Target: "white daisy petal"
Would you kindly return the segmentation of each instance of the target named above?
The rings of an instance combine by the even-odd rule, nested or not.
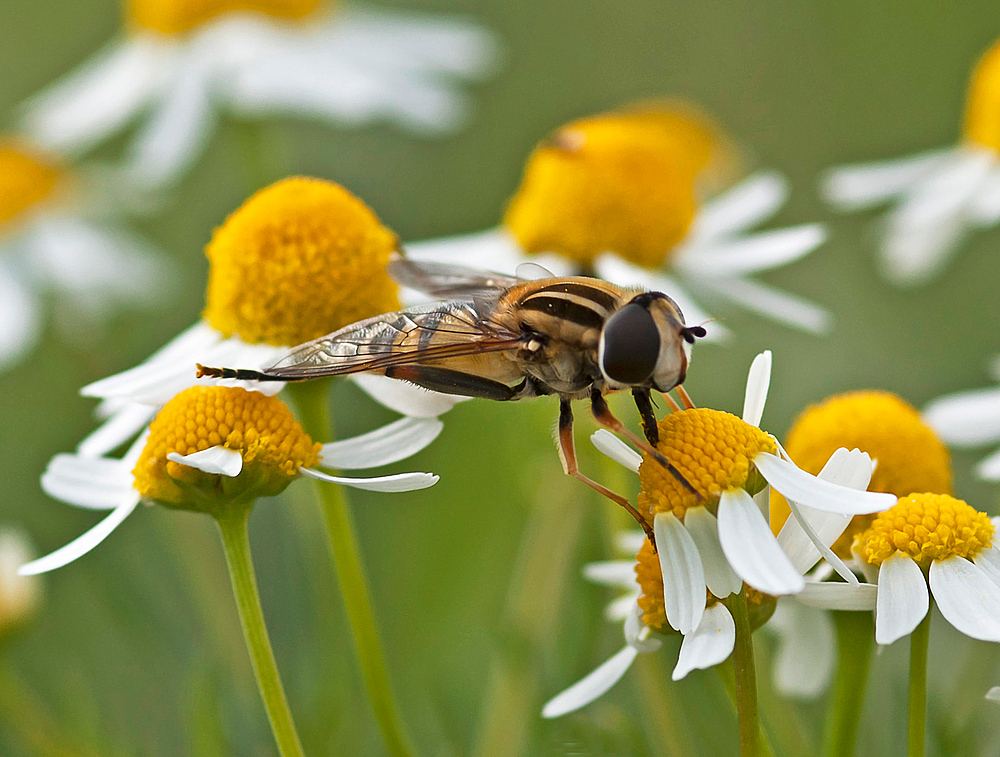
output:
[[[214,446],[207,449],[186,455],[181,455],[175,452],[168,453],[167,459],[172,462],[188,466],[209,474],[236,477],[241,473],[243,465],[243,459],[240,452],[221,446]]]
[[[992,226],[1000,222],[1000,167],[994,167],[979,187],[975,195],[971,198],[968,208],[970,221],[982,227]]]
[[[690,633],[700,624],[705,609],[706,597],[706,585],[702,561],[695,543],[690,534],[672,513],[658,513],[654,518],[654,532],[664,586],[664,600],[666,617],[671,626],[682,633]]]
[[[774,595],[792,594],[800,592],[804,586],[804,579],[796,570],[779,546],[764,518],[750,495],[742,489],[734,489],[721,493],[718,510],[718,529],[721,546],[727,560],[734,570],[746,583],[763,592]]]
[[[643,457],[623,441],[606,429],[599,429],[591,435],[590,439],[596,449],[609,458],[634,472],[638,472]]]
[[[320,465],[335,469],[361,469],[381,466],[400,461],[417,453],[433,442],[443,429],[443,423],[436,419],[407,417],[360,436],[324,444],[320,453]]]
[[[717,598],[724,598],[734,593],[738,593],[742,587],[742,580],[735,573],[724,555],[720,541],[717,520],[704,506],[688,508],[685,514],[684,526],[690,534],[696,545],[701,558],[707,587]]]
[[[390,409],[404,415],[422,418],[435,418],[451,409],[456,404],[469,398],[453,396],[427,390],[407,382],[372,374],[357,374],[351,377],[354,383],[377,402]]]
[[[149,186],[171,183],[190,167],[203,149],[214,126],[215,118],[210,96],[213,72],[209,62],[192,50],[178,65],[166,92],[162,94],[153,113],[131,145],[127,169],[135,180]]]
[[[585,677],[547,702],[543,707],[542,716],[547,719],[559,717],[579,709],[596,700],[614,686],[623,676],[639,653],[634,647],[627,645],[612,657]]]
[[[751,311],[793,327],[816,333],[827,333],[832,327],[833,319],[829,312],[823,308],[796,296],[781,291],[757,281],[741,278],[702,277],[697,280],[700,285],[731,301],[736,303]]]
[[[805,224],[797,226],[762,232],[739,238],[716,241],[699,246],[692,243],[684,245],[675,258],[675,265],[683,272],[693,276],[714,277],[737,277],[786,265],[807,255],[826,240],[826,232],[822,224]]]
[[[627,530],[616,533],[614,539],[616,547],[619,551],[633,555],[638,553],[647,540],[644,532],[640,530]]]
[[[771,217],[786,201],[789,191],[787,179],[776,172],[758,172],[717,197],[706,202],[693,222],[689,237],[699,240],[714,238],[746,230]]]
[[[735,644],[735,623],[727,608],[720,602],[706,609],[700,625],[693,632],[685,635],[681,645],[677,663],[672,673],[672,680],[677,681],[682,679],[693,670],[709,668],[726,660],[732,652]]]
[[[626,643],[643,653],[655,652],[662,646],[661,639],[651,636],[651,629],[644,624],[644,612],[635,601],[632,606],[630,612],[626,617],[623,629]]]
[[[974,557],[974,563],[990,577],[994,582],[1000,585],[1000,547],[992,546],[989,548],[981,551]]]
[[[632,593],[618,598],[608,603],[605,607],[603,615],[606,620],[613,622],[618,622],[623,621],[629,617],[637,603],[639,593]]]
[[[983,570],[964,558],[955,556],[942,560],[933,561],[929,572],[930,588],[941,614],[958,630],[969,637],[985,641],[1000,642],[1000,588]]]
[[[976,475],[980,478],[989,481],[1000,481],[1000,449],[979,462],[976,467]]]
[[[136,492],[131,500],[123,502],[105,518],[92,528],[76,539],[46,556],[21,566],[18,571],[18,575],[31,575],[47,572],[65,565],[77,559],[93,549],[101,542],[130,515],[139,502],[139,494]]]
[[[843,514],[869,514],[883,511],[896,504],[897,498],[890,494],[861,491],[838,485],[811,475],[791,463],[769,453],[759,453],[753,461],[758,470],[773,487],[787,498],[816,509]]]
[[[832,621],[828,612],[805,606],[796,601],[781,598],[768,626],[778,633],[778,642],[773,671],[775,688],[783,696],[810,699],[817,697],[825,690],[831,678],[836,658],[835,633]]]
[[[910,557],[897,552],[885,560],[880,567],[878,575],[878,586],[876,604],[876,642],[881,645],[887,645],[912,632],[928,612],[929,600],[927,585],[923,574],[919,567]]]
[[[747,423],[758,428],[766,402],[771,377],[772,359],[772,354],[770,350],[766,350],[756,356],[752,363],[748,374],[742,418]]]
[[[29,288],[23,284],[5,265],[0,264],[0,371],[18,364],[36,343],[41,332],[42,318],[36,299]]]
[[[594,269],[600,278],[625,286],[638,286],[667,294],[676,302],[683,314],[686,324],[703,324],[707,331],[706,340],[717,341],[727,338],[731,333],[718,323],[711,320],[710,316],[694,302],[677,280],[658,272],[636,266],[611,253],[605,253],[594,260]]]
[[[822,193],[827,201],[845,211],[856,210],[872,206],[890,199],[908,190],[934,171],[953,160],[956,151],[953,147],[942,150],[936,150],[904,158],[838,167],[827,171],[822,179]]]
[[[931,402],[923,411],[923,418],[942,439],[946,444],[963,447],[983,445],[1000,441],[1000,388],[990,388],[956,393],[942,397]]]
[[[807,581],[804,590],[794,597],[795,601],[811,607],[832,610],[860,611],[876,609],[877,585],[868,583],[861,583],[856,586],[846,583],[826,581]]]
[[[823,538],[816,533],[800,506],[792,500],[786,500],[794,517],[814,547],[843,580],[854,586],[858,585],[858,579],[838,555],[837,556]],[[815,513],[820,511],[811,510]]]
[[[436,475],[422,472],[404,473],[380,477],[364,478],[357,478],[333,476],[310,468],[302,467],[299,469],[305,476],[358,489],[383,492],[404,492],[424,489],[434,485],[440,478]]]
[[[51,460],[41,478],[42,489],[51,497],[75,506],[89,509],[106,510],[115,509],[124,501],[129,500],[135,496],[132,472],[134,462],[101,458],[85,458],[70,454],[59,454]]]
[[[996,686],[990,688],[985,696],[986,699],[995,702],[1000,702],[1000,686]]]
[[[85,437],[77,446],[77,454],[84,457],[99,457],[107,454],[135,436],[141,429],[149,423],[158,410],[155,406],[133,403],[128,403],[117,411],[96,429]]]
[[[623,587],[629,589],[634,589],[637,584],[635,569],[636,564],[635,560],[610,560],[587,563],[583,567],[583,574],[586,579],[594,583],[602,585]]]
[[[517,267],[528,259],[512,235],[501,227],[485,231],[417,242],[406,243],[404,249],[406,256],[420,262],[435,262],[453,264],[510,275],[514,275]]]
[[[81,153],[120,129],[156,95],[172,68],[173,46],[160,40],[158,35],[139,34],[114,41],[68,76],[45,89],[26,103],[23,115],[24,128],[37,143],[59,152]]]

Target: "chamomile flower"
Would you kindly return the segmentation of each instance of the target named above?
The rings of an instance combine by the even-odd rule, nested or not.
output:
[[[138,120],[141,124],[127,160],[128,177],[151,186],[176,180],[195,160],[205,146],[221,111],[252,119],[278,115],[316,118],[347,126],[387,120],[419,134],[446,132],[463,124],[469,107],[457,84],[488,75],[498,54],[494,35],[467,19],[359,8],[336,8],[324,0],[126,0],[122,31],[96,55],[60,81],[33,97],[25,106],[22,127],[41,144],[61,154],[77,155]]]
[[[931,595],[945,619],[960,632],[974,639],[1000,642],[1000,551],[992,546],[999,519],[994,519],[947,494],[914,493],[900,499],[896,505],[877,516],[869,528],[857,537],[854,547],[855,554],[873,580],[877,577],[878,590],[876,606],[875,639],[879,645],[889,644],[913,632],[929,611],[929,600]]]
[[[430,487],[438,477],[427,473],[407,473],[368,478],[335,477],[317,468],[368,468],[395,462],[416,453],[434,439],[442,427],[439,421],[406,419],[376,432],[323,445],[311,439],[279,398],[237,387],[197,386],[185,389],[162,407],[149,427],[121,459],[84,457],[78,454],[61,454],[52,459],[42,477],[42,487],[50,496],[79,507],[111,512],[104,520],[67,545],[20,568],[23,576],[56,569],[85,555],[115,530],[143,502],[218,515],[218,510],[282,492],[295,477],[305,476],[360,489],[384,492],[402,492]]]
[[[591,674],[551,700],[542,712],[548,717],[556,717],[586,705],[605,693],[623,676],[639,653],[657,651],[661,642],[654,634],[673,633],[666,619],[662,572],[658,558],[642,532],[625,532],[617,538],[622,549],[639,553],[634,559],[592,563],[584,566],[584,575],[593,582],[622,589],[624,593],[607,606],[605,616],[610,620],[625,621],[626,646]],[[797,595],[779,598],[745,587],[753,628],[775,624],[775,617],[783,634],[776,661],[779,682],[791,688],[801,688],[810,676],[827,675],[833,661],[824,642],[832,640],[832,630],[823,624],[825,609],[873,610],[875,601],[875,586],[855,581],[851,583],[820,582],[807,575],[803,590]],[[727,659],[733,651],[736,635],[734,620],[727,607],[711,592],[701,623],[693,632],[684,635],[672,678],[679,681],[693,670],[711,667]],[[836,484],[863,489],[872,470],[871,459],[861,452],[839,449],[820,473],[819,478]],[[794,632],[817,617],[817,639]],[[595,444],[607,449],[614,439],[606,430],[595,433]],[[808,654],[813,667],[804,672],[797,663]],[[827,534],[826,548],[837,536]],[[703,569],[709,570],[703,556]]]
[[[822,475],[830,469],[843,485],[900,495],[920,490],[950,493],[952,474],[947,449],[913,407],[891,392],[869,390],[842,393],[807,408],[797,417],[787,435],[785,449],[790,458],[804,470]],[[777,633],[779,643],[775,667],[775,687],[785,695],[810,699],[821,694],[828,685],[836,657],[833,621],[825,610],[800,603],[781,601],[769,627]],[[820,581],[833,571],[825,561],[812,570],[822,556],[796,519],[788,518],[789,510],[784,498],[776,494],[771,497],[771,522],[780,543],[798,569]],[[849,565],[853,564],[852,547],[856,535],[871,525],[874,515],[845,516],[800,508],[803,516],[823,542],[831,544],[832,553]],[[867,453],[874,462],[874,469],[837,472],[831,468],[840,448],[854,448]],[[856,605],[831,609],[865,609]],[[873,596],[868,596],[869,609],[874,609]]]
[[[733,162],[726,142],[706,119],[677,106],[658,105],[584,118],[561,127],[535,149],[527,163],[521,185],[510,202],[500,227],[485,232],[406,245],[408,254],[417,259],[457,262],[511,273],[528,255],[560,275],[582,270],[623,285],[639,285],[669,293],[678,302],[688,322],[701,323],[710,319],[691,294],[729,301],[793,326],[820,333],[830,328],[830,316],[817,306],[753,280],[750,275],[795,261],[816,248],[826,238],[822,225],[812,224],[759,232],[750,231],[776,213],[788,197],[787,181],[773,172],[757,173],[707,201],[705,196],[732,182],[726,168]],[[719,323],[707,323],[708,335],[720,338],[727,332]]]
[[[100,218],[99,209],[84,202],[86,178],[75,174],[46,153],[18,138],[0,138],[0,371],[14,366],[27,355],[41,334],[47,300],[54,300],[58,325],[76,339],[100,325],[118,305],[147,306],[161,299],[169,280],[167,264],[152,248],[122,228],[113,217]]]
[[[397,288],[385,271],[390,254],[398,247],[396,238],[363,202],[332,182],[306,178],[290,178],[259,191],[230,216],[215,233],[206,250],[211,265],[203,320],[174,339],[139,366],[84,387],[81,394],[103,399],[99,409],[108,419],[77,447],[81,456],[105,455],[136,435],[165,402],[196,382],[195,363],[264,367],[282,355],[292,346],[329,333],[348,324],[398,308]],[[353,378],[357,385],[382,404],[405,415],[432,419],[451,408],[456,400],[384,377],[363,375]],[[254,390],[274,394],[282,388],[281,383],[253,385]],[[201,379],[198,384],[240,385],[236,382]]]
[[[1000,44],[995,43],[981,58],[973,71],[968,89],[961,143],[957,145],[902,158],[841,167],[830,170],[823,180],[823,192],[830,203],[844,211],[864,209],[886,203],[895,204],[884,220],[879,249],[882,271],[888,280],[899,285],[915,285],[927,282],[942,270],[970,230],[994,226],[1000,221],[1000,92]]]
[[[1000,442],[1000,386],[959,392],[941,397],[930,402],[922,413],[926,421],[948,445],[960,448],[984,446]],[[1000,481],[1000,449],[979,462],[976,471],[978,476],[988,481]],[[1000,380],[1000,357],[993,362],[994,377]]]

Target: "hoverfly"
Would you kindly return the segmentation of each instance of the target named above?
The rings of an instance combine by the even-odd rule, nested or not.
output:
[[[286,356],[262,371],[198,366],[198,376],[245,380],[290,382],[362,372],[378,373],[447,394],[507,401],[552,394],[559,396],[558,449],[564,471],[624,507],[652,538],[651,528],[628,501],[580,472],[574,446],[572,400],[588,399],[596,421],[626,438],[665,467],[691,492],[691,485],[655,448],[658,438],[650,391],[668,392],[684,382],[692,343],[707,332],[700,326],[686,326],[678,305],[664,293],[630,289],[588,277],[552,277],[527,280],[450,265],[416,262],[397,256],[389,263],[389,273],[396,282],[442,300],[367,319],[292,349]],[[632,433],[611,413],[604,396],[607,392],[630,389],[642,420],[645,440]]]

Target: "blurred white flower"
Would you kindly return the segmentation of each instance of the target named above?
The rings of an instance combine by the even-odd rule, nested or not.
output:
[[[495,68],[499,48],[494,34],[466,19],[361,7],[331,8],[321,0],[198,0],[128,0],[123,32],[78,69],[27,101],[21,126],[42,145],[60,154],[78,155],[138,120],[140,124],[126,161],[125,177],[150,188],[177,180],[193,163],[207,143],[221,111],[252,119],[280,115],[319,118],[344,127],[386,120],[417,134],[436,134],[457,129],[468,117],[468,102],[457,83],[484,77]]]
[[[42,599],[43,587],[40,578],[18,575],[18,568],[31,558],[33,550],[26,535],[17,530],[7,528],[0,530],[0,635],[19,626],[29,619],[37,611]]]
[[[117,306],[149,306],[163,300],[169,293],[169,266],[152,247],[120,226],[102,205],[111,202],[92,184],[95,177],[69,171],[39,149],[19,140],[0,140],[0,371],[11,368],[26,356],[37,341],[42,329],[47,300],[52,299],[59,327],[74,340],[88,339]]]
[[[677,301],[688,323],[705,324],[710,338],[724,337],[728,330],[709,316],[698,303],[702,298],[728,301],[791,326],[821,333],[831,328],[831,316],[822,308],[752,279],[752,275],[799,260],[826,239],[822,224],[809,224],[756,232],[752,229],[776,214],[788,199],[788,181],[774,172],[762,171],[733,186],[731,174],[722,165],[731,159],[725,142],[710,123],[683,105],[653,105],[582,119],[562,127],[536,148],[525,168],[524,177],[500,227],[483,232],[407,244],[406,250],[414,259],[456,263],[509,273],[528,258],[563,276],[581,270],[622,285],[636,285],[665,292]]]
[[[823,178],[822,191],[828,201],[839,210],[853,211],[888,203],[896,205],[885,217],[880,236],[880,262],[883,274],[892,283],[903,286],[926,283],[943,269],[970,230],[995,226],[1000,220],[1000,95],[1000,45],[994,45],[979,61],[972,75],[967,101],[962,142],[957,146],[889,160],[840,167],[829,170]]]

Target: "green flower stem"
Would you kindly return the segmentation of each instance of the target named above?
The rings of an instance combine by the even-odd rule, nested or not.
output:
[[[715,667],[723,686],[732,706],[734,713],[738,713],[737,696],[737,689],[733,659],[732,657]],[[774,757],[775,752],[762,720],[760,729],[761,757]],[[681,752],[682,755],[689,752]]]
[[[245,638],[260,692],[280,754],[284,757],[302,757],[304,753],[295,728],[279,675],[267,632],[250,554],[248,524],[251,505],[236,506],[230,511],[216,516],[221,535],[233,589]]]
[[[924,757],[926,706],[927,662],[931,611],[929,610],[927,614],[910,636],[910,671],[909,696],[908,757]]]
[[[750,624],[745,591],[741,590],[740,594],[731,596],[724,602],[734,618],[736,638],[732,657],[735,676],[735,694],[738,719],[740,757],[759,757],[761,753],[761,728],[759,718],[752,632]]]
[[[404,728],[396,706],[389,678],[388,669],[381,646],[348,503],[341,487],[327,482],[313,480],[314,488],[321,507],[330,548],[354,638],[356,653],[375,718],[381,730],[390,754],[396,757],[412,757],[416,752]],[[328,399],[329,381],[321,380],[289,385],[304,430],[315,440],[329,442],[333,437]]]
[[[825,757],[852,757],[856,748],[857,734],[871,661],[871,651],[874,641],[874,615],[868,612],[836,611],[832,613],[836,629],[838,652],[838,666],[825,726],[823,753]]]

